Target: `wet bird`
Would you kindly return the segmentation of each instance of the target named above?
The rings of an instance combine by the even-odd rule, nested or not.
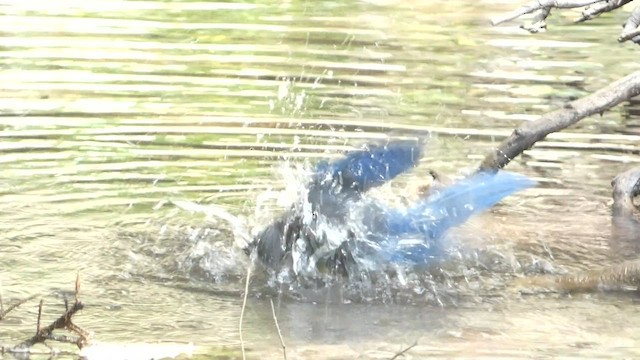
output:
[[[306,185],[306,192],[287,212],[265,227],[255,238],[254,245],[259,260],[273,271],[290,270],[298,277],[313,278],[323,274],[338,274],[349,276],[365,268],[370,269],[383,264],[425,264],[444,257],[442,240],[449,229],[463,223],[472,216],[490,208],[506,196],[534,185],[533,181],[524,176],[507,172],[479,173],[433,192],[407,208],[394,208],[365,194],[368,190],[386,183],[417,165],[423,154],[423,147],[420,141],[393,141],[385,145],[367,145],[363,149],[347,153],[344,157],[332,162],[319,162]]]

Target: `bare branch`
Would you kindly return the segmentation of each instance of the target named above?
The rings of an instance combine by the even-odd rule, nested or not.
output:
[[[620,36],[618,40],[618,41],[622,42],[627,41],[631,39],[634,42],[640,44],[640,28]]]
[[[521,25],[522,28],[532,33],[536,33],[546,29],[547,25],[545,20],[551,14],[551,9],[574,8],[585,7],[580,17],[574,21],[578,23],[590,20],[606,12],[612,11],[625,5],[634,0],[534,0],[519,8],[507,14],[492,20],[492,25],[497,25],[514,19],[527,14],[539,11],[529,24]],[[635,43],[640,43],[640,31],[638,31],[638,26],[640,22],[640,10],[636,9],[632,14],[625,24],[625,27],[619,39],[620,42],[632,39]]]
[[[494,171],[503,167],[515,157],[549,134],[563,129],[592,114],[601,113],[618,104],[640,94],[640,72],[635,72],[590,95],[567,104],[563,108],[546,114],[534,122],[527,123],[514,131],[495,151],[486,156],[481,164],[479,171]],[[636,261],[623,264],[613,268],[554,278],[544,277],[529,279],[529,283],[571,292],[592,291],[611,287],[640,289],[640,262]],[[637,209],[633,202],[634,197],[640,195],[640,166],[615,176],[612,182],[614,198],[612,223],[614,231],[622,234],[621,238],[637,242],[640,223],[634,216]],[[594,6],[588,6],[576,22],[583,22],[620,7],[634,0],[593,1]],[[640,7],[636,7],[625,23],[618,42],[630,40],[640,45]],[[554,5],[545,7],[546,2],[540,1],[537,9],[544,9],[534,20],[533,25],[523,28],[536,33],[547,26],[544,22],[551,8],[559,8]],[[513,12],[510,17],[505,17],[502,21],[507,21],[534,10],[535,1],[528,6]],[[572,7],[587,5],[576,1]],[[494,21],[494,25],[500,22]]]
[[[494,26],[502,23],[507,22],[529,13],[546,8],[550,9],[553,8],[573,8],[587,6],[604,0],[534,0],[523,6],[522,7],[500,17],[493,19],[491,22]]]
[[[529,25],[521,25],[521,28],[526,30],[532,33],[537,33],[542,31],[547,28],[546,19],[550,14],[551,8],[547,7],[540,10]]]
[[[479,171],[493,171],[503,168],[514,158],[532,146],[538,141],[543,139],[549,134],[563,129],[590,115],[601,113],[620,103],[640,94],[640,71],[629,75],[592,94],[566,104],[563,108],[546,114],[532,122],[528,122],[517,129],[492,152],[487,155],[480,165]]]
[[[612,11],[634,0],[608,0],[594,5],[586,8],[583,12],[581,17],[575,20],[576,23],[578,23],[590,20],[602,14],[603,13]]]
[[[634,42],[640,44],[640,5],[634,9],[629,17],[625,23],[623,27],[623,31],[618,39],[619,42],[623,42],[631,39]]]

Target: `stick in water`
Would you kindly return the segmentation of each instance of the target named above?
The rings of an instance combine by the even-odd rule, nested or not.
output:
[[[284,360],[287,360],[286,351],[286,347],[284,342],[283,339],[279,325],[275,311],[275,309],[274,304],[272,299],[270,299],[271,308],[274,321],[278,334],[283,352],[283,356]]]
[[[243,360],[246,360],[245,348],[244,345],[242,328],[245,308],[246,308],[249,286],[251,274],[251,269],[252,265],[250,264],[247,269],[245,288],[244,296],[241,310],[239,324],[239,331],[241,347],[242,356]]]

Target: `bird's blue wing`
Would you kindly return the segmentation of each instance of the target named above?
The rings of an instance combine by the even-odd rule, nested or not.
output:
[[[435,194],[404,211],[389,209],[386,213],[386,231],[383,252],[387,252],[386,256],[396,260],[404,259],[414,262],[424,262],[437,255],[441,248],[439,241],[449,229],[463,223],[472,216],[488,209],[505,197],[516,192],[535,185],[534,181],[522,175],[506,172],[493,173],[480,173],[456,183]],[[407,246],[402,246],[400,241],[407,238],[421,238],[423,242]]]
[[[357,195],[367,191],[372,188],[383,184],[415,166],[422,156],[422,143],[418,141],[393,141],[386,145],[368,145],[365,149],[347,153],[345,157],[330,163],[322,162],[317,165],[309,187],[310,200],[313,204],[317,198],[321,200],[328,195],[334,196],[343,195]],[[312,192],[320,192],[324,196],[319,196]]]

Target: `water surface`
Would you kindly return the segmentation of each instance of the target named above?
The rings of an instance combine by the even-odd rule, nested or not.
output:
[[[68,294],[79,271],[82,279],[81,297],[89,306],[76,320],[102,341],[129,342],[175,341],[196,343],[199,353],[240,355],[238,325],[247,261],[239,251],[227,222],[176,207],[177,200],[212,204],[258,227],[284,208],[291,185],[286,164],[312,163],[365,143],[395,137],[430,137],[427,155],[416,170],[387,189],[387,196],[409,193],[424,181],[430,168],[454,177],[467,173],[516,126],[639,69],[636,47],[614,41],[628,12],[621,11],[582,25],[569,24],[576,12],[564,11],[551,18],[548,33],[531,35],[517,28],[518,22],[490,28],[488,18],[517,6],[517,2],[463,1],[271,1],[248,3],[173,1],[64,1],[0,1],[0,185],[0,278],[5,302],[35,293],[46,295],[45,316],[52,318],[62,311],[62,294]],[[478,259],[449,264],[425,293],[408,287],[396,295],[351,303],[329,289],[312,300],[276,299],[277,315],[292,359],[387,358],[417,340],[407,357],[638,357],[635,295],[625,292],[568,295],[528,289],[527,278],[551,272],[551,276],[607,267],[638,257],[636,245],[612,235],[610,220],[610,181],[617,173],[640,163],[638,105],[628,103],[548,137],[507,167],[538,180],[541,186],[505,200],[499,207],[455,232],[469,255],[477,249]],[[267,292],[256,279],[245,314],[244,337],[250,358],[281,358]],[[28,337],[35,325],[36,303],[28,303],[2,323],[0,342],[8,346]]]

